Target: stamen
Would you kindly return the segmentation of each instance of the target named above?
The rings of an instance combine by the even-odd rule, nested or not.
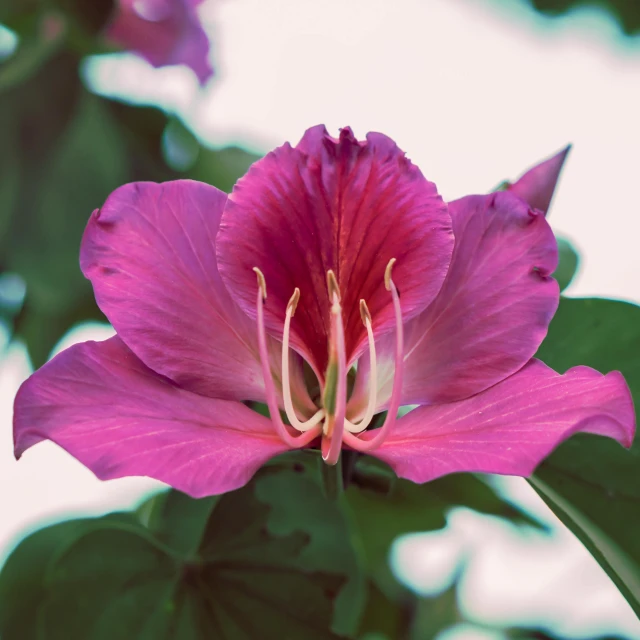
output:
[[[345,444],[360,452],[369,452],[379,447],[384,441],[395,424],[400,403],[403,381],[404,358],[402,313],[398,291],[391,277],[391,272],[396,258],[392,258],[385,269],[385,287],[391,292],[395,315],[396,325],[396,344],[394,381],[386,419],[382,427],[372,432],[372,439],[365,440],[347,431],[343,436]],[[372,384],[375,384],[375,378],[372,378]]]
[[[338,303],[340,300],[340,292],[336,277],[332,269],[327,270],[327,286],[329,297],[329,299],[333,302],[335,296],[337,296]]]
[[[311,418],[304,422],[299,421],[295,412],[292,401],[290,384],[289,365],[289,340],[291,319],[295,313],[300,296],[300,290],[296,287],[287,305],[283,335],[282,358],[282,376],[283,398],[286,415],[291,425],[297,430],[301,432],[307,431],[318,425],[325,416],[325,411],[322,409],[318,410]]]
[[[372,329],[371,319],[371,315],[364,299],[360,299],[360,311],[363,322],[367,330],[370,357],[369,390],[368,405],[364,416],[360,422],[356,424],[352,423],[348,420],[345,420],[345,429],[352,433],[360,433],[369,426],[374,415],[377,401],[377,364],[375,346],[375,341]]]
[[[286,445],[292,448],[299,448],[304,447],[321,434],[322,430],[320,426],[316,426],[296,437],[291,434],[288,427],[282,422],[277,401],[275,387],[269,361],[264,320],[264,301],[266,297],[266,284],[264,276],[258,267],[254,267],[258,281],[258,289],[256,303],[259,350],[263,374],[267,404],[269,409],[271,420],[275,427],[277,433]]]
[[[323,431],[325,435],[322,440],[321,447],[323,459],[327,464],[336,464],[340,455],[345,424],[347,381],[345,340],[341,306],[340,306],[338,293],[333,290],[333,302],[331,310],[331,325],[330,346],[331,350],[325,383],[324,404],[326,415]]]

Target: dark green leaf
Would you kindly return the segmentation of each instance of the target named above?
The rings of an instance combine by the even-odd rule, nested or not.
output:
[[[559,447],[537,470],[529,482],[556,514],[577,536],[608,573],[636,612],[640,615],[640,537],[636,534],[640,527],[640,444],[637,440],[629,452],[613,441],[602,437],[582,435],[574,437]],[[551,324],[548,336],[536,355],[556,370],[563,372],[572,366],[584,364],[604,372],[619,370],[624,374],[637,406],[640,396],[640,307],[622,302],[599,299],[562,299],[558,312]]]
[[[53,525],[40,530],[23,540],[15,549],[0,572],[0,636],[5,640],[39,640],[35,615],[47,595],[44,583],[45,575],[51,559],[62,550],[71,544],[86,532],[105,524],[133,523],[130,514],[114,514],[106,518],[74,520]]]
[[[557,269],[552,276],[558,281],[561,291],[564,291],[571,283],[578,269],[579,263],[579,256],[572,244],[566,239],[558,237],[559,263]]]
[[[329,629],[333,626],[358,625],[360,609],[356,560],[349,541],[349,534],[339,505],[325,500],[312,466],[284,463],[269,466],[245,488],[217,498],[194,500],[174,492],[158,495],[142,510],[148,529],[139,523],[140,513],[128,515],[126,520],[110,518],[66,523],[37,533],[24,541],[8,562],[0,578],[0,594],[10,594],[0,605],[0,634],[7,640],[110,640],[114,638],[135,638],[139,640],[203,640],[216,639],[330,640],[340,637]]]

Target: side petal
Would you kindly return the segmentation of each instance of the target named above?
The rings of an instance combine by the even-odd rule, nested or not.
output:
[[[560,443],[574,433],[584,431],[614,438],[626,447],[631,447],[635,429],[634,407],[629,390],[621,374],[616,372],[603,375],[587,367],[575,367],[562,376],[535,359],[520,371],[499,384],[471,398],[450,404],[420,407],[398,420],[395,430],[378,450],[372,454],[392,466],[399,476],[421,483],[453,472],[477,472],[524,476],[530,475],[541,461]]]
[[[209,60],[209,41],[195,10],[198,3],[194,0],[119,0],[114,18],[105,31],[107,38],[114,43],[141,56],[155,67],[183,64],[191,68],[203,85],[214,73]]]
[[[164,183],[131,183],[114,191],[102,207],[91,215],[82,243],[80,263],[85,276],[92,282],[97,302],[122,339],[146,365],[189,390],[224,399],[263,401],[264,397],[263,373],[260,366],[255,322],[246,316],[231,299],[219,276],[216,262],[215,239],[227,195],[212,186],[188,180]],[[279,346],[272,342],[274,375],[279,383]]]
[[[14,436],[16,457],[41,440],[48,439],[58,444],[104,480],[128,476],[148,476],[162,481],[194,497],[223,493],[244,485],[265,461],[287,449],[274,432],[270,421],[239,403],[212,399],[183,390],[146,367],[117,336],[104,342],[88,342],[75,345],[55,357],[23,383],[16,397],[14,409]]]
[[[291,344],[306,357],[318,372],[325,373],[331,301],[327,292],[327,270],[333,270],[338,283],[344,315],[347,360],[351,362],[366,344],[366,332],[360,316],[360,299],[365,299],[373,319],[374,330],[379,335],[395,324],[391,297],[384,287],[384,273],[388,262],[396,257],[393,278],[402,296],[402,309],[407,320],[424,308],[435,296],[445,277],[453,246],[450,217],[433,183],[428,182],[393,141],[381,134],[369,133],[365,142],[356,140],[349,128],[342,129],[338,140],[331,137],[322,125],[308,130],[296,148],[286,144],[256,163],[236,185],[223,214],[218,241],[218,260],[223,280],[237,303],[254,318],[256,283],[252,267],[259,267],[265,275],[269,301],[265,309],[267,330],[280,337],[287,303],[296,287],[300,288],[300,299],[291,328]]]
[[[559,177],[565,161],[572,146],[568,146],[553,156],[536,165],[523,174],[516,182],[507,185],[507,190],[521,198],[533,208],[541,211],[546,215],[550,206]]]
[[[543,216],[509,193],[497,193],[486,196],[470,196],[450,203],[449,208],[453,223],[456,244],[448,275],[440,292],[430,307],[406,326],[403,404],[429,404],[455,401],[477,393],[495,384],[521,368],[536,353],[559,303],[559,286],[551,276],[557,265],[557,245],[551,229]],[[378,346],[378,380],[380,409],[385,407],[390,395],[395,344],[392,336],[382,340]],[[358,372],[366,379],[369,375],[368,359],[364,358]]]

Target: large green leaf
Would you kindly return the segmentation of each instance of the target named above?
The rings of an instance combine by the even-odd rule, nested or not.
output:
[[[540,466],[529,482],[567,527],[571,529],[608,573],[639,616],[640,614],[640,477],[640,444],[638,438],[629,452],[615,442],[602,437],[582,435],[572,438],[561,446]],[[537,355],[556,370],[563,372],[572,366],[584,364],[605,372],[618,369],[624,374],[638,407],[640,396],[640,307],[624,302],[600,299],[575,299],[563,298],[548,335]]]
[[[301,470],[284,465],[267,467],[247,487],[217,498],[194,500],[173,491],[153,498],[138,514],[138,520],[104,519],[71,522],[32,535],[16,550],[0,576],[0,594],[15,594],[0,604],[0,635],[6,640],[105,640],[115,638],[135,638],[139,640],[280,639],[330,640],[341,636],[330,628],[346,625],[347,617],[342,611],[342,622],[338,622],[339,607],[359,610],[357,583],[358,569],[340,506],[325,499],[315,476],[303,465]],[[350,623],[355,631],[358,615]]]

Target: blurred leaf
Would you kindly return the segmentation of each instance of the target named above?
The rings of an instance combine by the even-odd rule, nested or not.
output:
[[[552,276],[557,280],[560,287],[560,291],[564,291],[571,283],[577,271],[579,264],[579,255],[571,243],[566,239],[561,237],[557,237],[559,256],[559,264]]]
[[[18,46],[14,53],[0,64],[0,95],[19,84],[28,80],[59,50],[64,40],[66,26],[63,17],[54,13],[40,14],[34,13],[23,20]]]
[[[640,537],[636,534],[640,529],[640,442],[638,438],[629,452],[612,440],[598,436],[580,435],[572,438],[557,449],[538,469],[529,482],[567,527],[572,530],[607,572],[639,616],[640,614]],[[584,364],[603,372],[619,369],[624,374],[637,406],[640,396],[640,307],[623,302],[600,299],[578,299],[562,298],[558,311],[550,326],[549,333],[536,356],[561,373],[572,366]]]
[[[187,173],[190,178],[208,183],[226,192],[230,193],[237,180],[245,174],[252,163],[258,160],[261,156],[236,146],[232,146],[219,149],[208,148],[203,146],[200,150],[196,163]]]
[[[87,0],[54,0],[57,7],[66,14],[72,17],[83,30],[89,35],[95,35],[104,28],[109,20],[114,15],[116,3],[115,0],[92,0],[88,3]]]
[[[554,16],[561,15],[569,11],[584,8],[596,6],[605,10],[615,18],[625,33],[631,36],[640,32],[640,3],[635,0],[529,0],[532,6],[537,10],[548,15]]]
[[[360,605],[353,587],[358,572],[355,557],[348,541],[348,531],[338,504],[326,502],[314,475],[303,464],[301,472],[282,464],[262,471],[247,487],[214,499],[193,500],[174,491],[154,497],[142,511],[149,528],[139,524],[140,513],[83,521],[73,521],[40,531],[23,541],[10,558],[0,576],[0,594],[8,596],[0,602],[0,632],[4,640],[102,640],[134,637],[140,640],[281,639],[329,640],[340,637],[329,630],[341,614],[345,625],[347,609],[358,608],[352,626],[358,623]]]
[[[90,213],[102,203],[111,191],[126,181],[127,173],[126,148],[118,130],[112,126],[99,98],[84,92],[72,123],[59,139],[58,144],[49,157],[49,164],[42,173],[31,208],[16,215],[12,231],[12,240],[7,259],[10,268],[20,274],[27,283],[28,299],[37,310],[60,314],[67,310],[77,300],[90,295],[90,287],[78,267],[78,255],[82,234]]]
[[[389,567],[388,556],[392,542],[403,534],[436,530],[443,528],[446,524],[446,514],[454,506],[465,506],[485,514],[507,518],[519,524],[539,526],[531,517],[503,500],[491,487],[478,477],[470,474],[452,474],[422,485],[415,484],[407,480],[397,479],[385,489],[380,480],[380,474],[384,472],[384,465],[369,458],[361,458],[346,494],[353,521],[359,534],[370,574],[382,590],[388,595],[396,595],[397,585]]]

